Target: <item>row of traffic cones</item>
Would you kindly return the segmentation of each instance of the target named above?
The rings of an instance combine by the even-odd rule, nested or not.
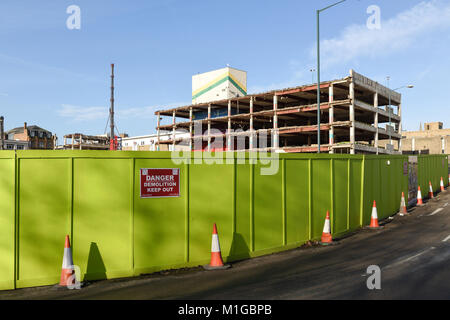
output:
[[[423,200],[421,192],[420,186],[418,186],[417,199],[417,205],[419,206],[423,206]],[[434,195],[432,185],[430,180],[429,182],[429,189],[428,196],[430,199],[434,199]],[[441,176],[440,183],[440,191],[442,192],[446,192],[443,180],[443,179]],[[449,186],[450,184],[450,173],[449,175]]]
[[[320,243],[322,245],[330,245],[334,243],[332,238],[331,231],[330,216],[329,211],[327,211],[324,226],[322,235]],[[374,199],[373,204],[371,216],[371,220],[370,225],[366,228],[377,230],[375,229],[379,229],[383,228],[383,227],[379,225],[378,220],[376,204],[376,202]],[[404,196],[402,192],[402,197],[404,202]]]
[[[61,277],[59,285],[61,287],[73,288],[76,284],[75,267],[74,269],[73,258],[70,244],[69,235],[66,235],[65,242],[63,260],[62,266]],[[222,259],[220,246],[216,223],[214,224],[212,237],[211,252],[211,259],[209,265],[203,267],[208,270],[227,269],[231,266],[227,264],[224,264]]]
[[[74,285],[76,281],[69,236],[67,235],[65,240],[65,244],[60,286],[69,287]],[[231,266],[224,264],[221,254],[219,238],[216,224],[214,224],[213,228],[211,248],[211,257],[210,264],[204,266],[205,269],[210,270],[226,269]],[[322,235],[320,243],[323,245],[328,245],[333,244],[333,239],[331,233],[331,227],[329,210],[327,211]],[[368,229],[379,229],[383,227],[379,225],[377,211],[376,202],[374,199],[372,209],[370,226],[369,224]],[[402,216],[408,214],[404,193],[402,191],[399,213]],[[418,188],[417,201],[417,205],[421,206],[423,203],[420,186]],[[432,186],[430,180],[429,185],[429,197],[434,198]],[[446,191],[444,187],[443,179],[441,176],[440,185],[440,191]],[[450,173],[449,175],[449,186],[450,184]]]
[[[330,219],[329,211],[327,211],[321,241],[320,243],[323,245],[328,245],[333,243],[331,232]],[[373,203],[370,226],[369,224],[368,229],[379,229],[383,227],[379,225],[378,220],[376,202],[374,199]],[[402,191],[399,213],[400,217],[408,214],[407,209],[404,193]],[[423,202],[421,194],[420,185],[418,188],[417,201],[417,205],[422,206]],[[431,181],[429,183],[430,190],[429,188],[429,196],[432,200],[434,197]],[[441,192],[446,192],[444,185],[442,176],[441,178],[440,183],[440,188]],[[450,173],[449,175],[449,187],[450,185]]]

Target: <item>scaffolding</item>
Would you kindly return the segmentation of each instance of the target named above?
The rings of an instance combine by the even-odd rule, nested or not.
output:
[[[105,136],[94,136],[86,135],[79,133],[73,134],[68,134],[64,136],[64,142],[63,149],[68,150],[109,150],[110,146],[110,139]]]
[[[161,144],[170,144],[187,143],[192,151],[230,151],[234,150],[284,152],[318,152],[317,139],[318,130],[317,115],[317,83],[228,99],[156,111],[157,121],[157,151]],[[401,94],[386,87],[350,69],[350,75],[344,78],[320,83],[321,102],[320,107],[320,152],[329,153],[351,153],[394,154],[401,153]],[[159,139],[161,132],[173,132],[177,130],[189,133],[188,138],[172,139],[163,141]],[[161,116],[171,117],[171,124],[161,124]],[[390,140],[386,147],[379,146],[379,140]],[[263,136],[267,137],[267,144],[260,143]],[[397,141],[398,149],[394,150],[392,141]]]

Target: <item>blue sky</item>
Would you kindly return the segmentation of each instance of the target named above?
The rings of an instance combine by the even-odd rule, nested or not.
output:
[[[327,6],[335,1],[282,0],[278,1],[251,0],[241,1],[123,0],[47,0],[33,1],[1,0],[0,5],[0,114],[5,116],[7,130],[25,123],[38,125],[56,133],[61,141],[64,134],[76,132],[100,134],[105,132],[109,102],[110,63],[116,63],[116,119],[119,130],[132,135],[143,135],[155,132],[156,119],[154,110],[189,103],[191,98],[191,75],[230,65],[248,72],[248,93],[311,83],[312,79],[310,69],[315,67],[315,10]],[[450,0],[425,1],[403,0],[349,0],[321,14],[322,64],[322,80],[346,77],[350,68],[386,85],[386,76],[390,75],[392,88],[414,83],[415,89],[402,89],[404,129],[417,130],[420,122],[443,121],[445,127],[450,127],[449,99],[450,49]],[[81,10],[81,30],[68,30],[66,8],[77,4]],[[369,30],[365,24],[370,15],[366,11],[371,4],[381,8],[381,30]]]

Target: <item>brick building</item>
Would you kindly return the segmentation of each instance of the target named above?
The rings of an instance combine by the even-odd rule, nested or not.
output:
[[[425,123],[423,130],[415,131],[407,131],[403,132],[402,137],[402,145],[403,151],[408,152],[426,153],[435,154],[450,154],[450,129],[443,129],[443,122],[432,122],[430,123]]]
[[[28,147],[23,149],[54,149],[56,137],[49,131],[40,127],[35,125],[27,126],[27,123],[25,122],[23,127],[18,127],[10,130],[5,133],[6,140],[18,143],[22,145],[26,142]],[[14,149],[13,147],[9,149]]]

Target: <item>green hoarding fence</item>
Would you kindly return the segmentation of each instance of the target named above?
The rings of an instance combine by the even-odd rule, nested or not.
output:
[[[330,210],[332,232],[335,237],[369,224],[373,200],[377,201],[378,215],[381,220],[398,211],[401,192],[408,192],[408,156],[321,155],[313,154],[269,154],[253,162],[251,153],[188,153],[173,161],[170,152],[81,151],[28,151],[0,151],[0,290],[59,283],[65,234],[70,234],[74,263],[80,267],[81,280],[89,280],[132,276],[167,269],[200,265],[209,263],[212,227],[217,222],[223,259],[229,262],[297,247],[309,240],[319,239],[322,233],[326,210]],[[142,198],[140,192],[140,170],[146,168],[180,168],[180,197],[160,198]],[[445,156],[419,156],[418,173],[420,183],[431,178],[435,190],[439,189],[439,178],[445,174],[441,164]],[[271,175],[261,174],[272,165],[275,169]]]
[[[445,185],[448,185],[448,157],[445,155],[429,155],[425,156],[419,157],[418,162],[418,167],[417,171],[418,179],[418,184],[421,188],[422,196],[427,197],[429,189],[429,182],[431,182],[433,191],[435,192],[440,190],[440,180],[442,176]]]

